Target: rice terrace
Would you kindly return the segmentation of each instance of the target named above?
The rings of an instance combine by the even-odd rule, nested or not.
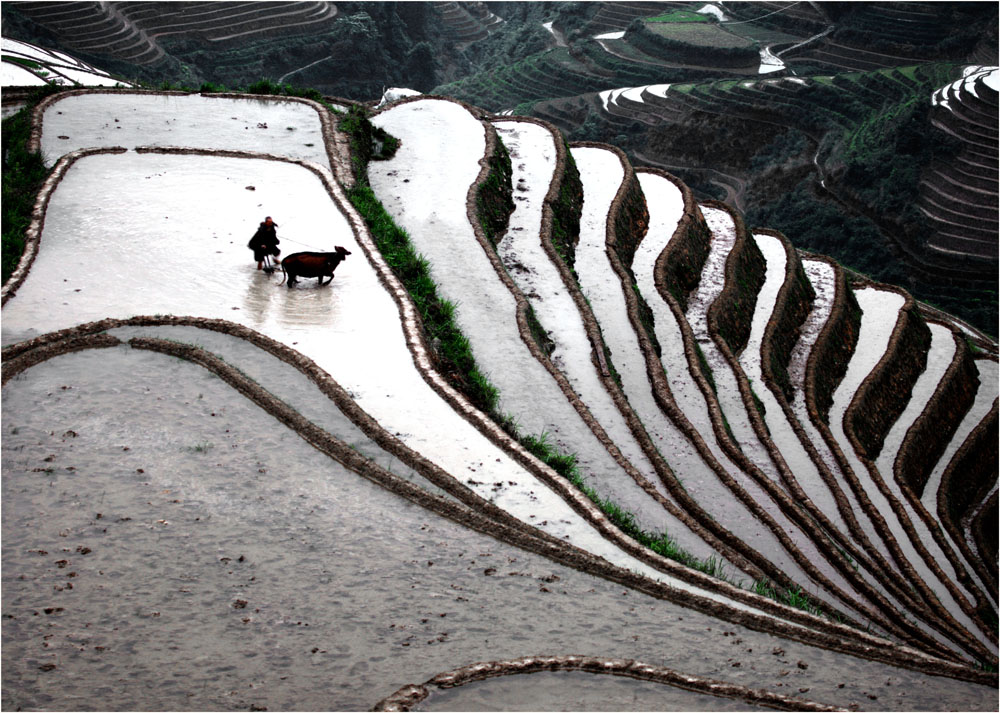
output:
[[[17,2],[3,2],[2,575],[2,709],[7,710],[998,710],[998,308],[998,4],[975,2]]]

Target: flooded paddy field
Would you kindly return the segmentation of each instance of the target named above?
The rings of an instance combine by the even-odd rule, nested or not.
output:
[[[996,640],[975,614],[940,616],[879,572],[875,596],[835,563],[830,549],[774,491],[765,492],[748,463],[766,464],[791,436],[772,421],[777,448],[736,435],[751,459],[728,446],[718,409],[743,433],[740,388],[759,377],[767,314],[780,308],[780,245],[772,244],[749,349],[731,369],[712,350],[706,314],[727,280],[725,245],[715,245],[690,316],[652,305],[664,357],[652,357],[638,331],[631,291],[657,301],[654,267],[675,225],[690,217],[684,191],[649,177],[651,233],[636,250],[634,286],[622,277],[607,244],[628,163],[609,147],[574,147],[585,192],[576,278],[544,250],[541,206],[564,163],[541,125],[495,122],[513,157],[519,207],[496,249],[478,239],[471,197],[494,129],[465,105],[438,100],[408,102],[374,115],[403,140],[396,159],[372,163],[372,184],[411,235],[507,407],[523,411],[523,428],[571,444],[583,471],[652,530],[666,524],[700,556],[723,562],[732,583],[668,559],[627,536],[610,514],[471,405],[443,373],[417,311],[341,186],[344,139],[316,107],[298,102],[97,92],[73,95],[47,105],[41,137],[49,162],[76,148],[50,181],[36,249],[4,288],[2,470],[2,706],[8,709],[101,710],[364,710],[405,687],[425,685],[480,665],[499,665],[508,675],[430,691],[423,709],[745,709],[763,702],[761,690],[801,709],[993,709],[996,677],[988,672]],[[839,422],[866,375],[875,369],[899,307],[882,290],[855,288],[865,309],[858,349],[834,402],[835,434],[820,456],[835,463],[842,447],[859,466]],[[276,220],[283,254],[344,246],[350,254],[328,286],[307,278],[289,290],[280,275],[258,271],[245,242],[266,214]],[[794,414],[808,423],[813,405],[805,400],[809,353],[838,305],[831,266],[814,260],[805,271],[821,288],[793,357]],[[534,658],[625,662],[670,673],[674,684],[573,670],[528,673],[516,663]],[[936,492],[955,453],[995,403],[996,363],[980,355],[977,399],[927,486]],[[550,363],[533,353],[514,317],[528,300],[557,345]],[[842,610],[823,613],[776,597],[766,576],[798,583]],[[727,370],[712,394],[684,343],[693,329],[714,368]],[[936,348],[915,399],[928,400],[950,357]],[[924,409],[913,402],[887,441],[891,452]],[[677,396],[651,388],[661,366]],[[640,478],[661,478],[661,461],[677,475],[644,489]],[[132,151],[140,145],[196,147],[174,151]],[[92,153],[122,137],[123,153]]]
[[[41,151],[49,165],[69,151],[96,146],[181,146],[217,150],[223,149],[261,152],[317,162],[326,162],[326,154],[319,115],[313,107],[297,101],[277,101],[266,98],[224,98],[200,95],[113,93],[89,93],[62,98],[44,116]]]

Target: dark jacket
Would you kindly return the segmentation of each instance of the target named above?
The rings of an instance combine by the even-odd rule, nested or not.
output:
[[[265,222],[261,222],[259,228],[246,246],[254,251],[254,259],[259,262],[263,260],[266,255],[279,255],[281,250],[277,247],[280,241],[277,237],[276,232],[277,224],[273,223],[269,226]]]

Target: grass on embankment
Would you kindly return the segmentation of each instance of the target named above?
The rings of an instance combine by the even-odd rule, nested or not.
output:
[[[584,482],[577,468],[575,455],[559,454],[547,441],[546,434],[537,437],[519,435],[515,417],[497,412],[498,391],[477,368],[468,342],[454,323],[454,305],[438,296],[425,259],[415,253],[405,232],[395,224],[367,184],[367,161],[392,157],[399,141],[370,124],[360,107],[342,115],[341,128],[351,135],[353,164],[360,181],[347,194],[368,224],[380,252],[406,287],[422,318],[425,330],[439,360],[439,370],[446,378],[459,380],[454,385],[533,454],[571,482],[590,498],[620,530],[655,552],[699,571],[731,582],[723,571],[723,563],[714,556],[702,561],[679,548],[667,533],[651,534],[638,527],[633,514],[602,498]],[[31,122],[31,111],[35,104],[50,93],[60,91],[59,87],[42,87],[22,111],[3,121],[3,279],[4,283],[16,267],[24,250],[26,232],[38,191],[48,173],[39,154],[27,151]],[[240,91],[248,93],[299,96],[319,101],[335,112],[314,90],[300,89],[262,80]],[[226,91],[224,87],[202,85],[201,92]],[[767,586],[772,598],[790,603],[778,594]],[[174,89],[173,85],[163,84],[160,89]],[[211,445],[202,444],[200,451]]]
[[[2,122],[2,202],[0,208],[2,215],[2,279],[5,283],[17,267],[25,247],[25,234],[30,224],[36,196],[49,172],[44,165],[40,153],[32,153],[28,151],[31,127],[31,115],[34,105],[59,88],[41,87],[22,109]]]
[[[619,530],[656,553],[694,569],[742,588],[744,583],[734,581],[724,572],[724,561],[714,556],[702,560],[680,548],[668,533],[649,533],[638,525],[634,514],[603,498],[585,483],[577,467],[575,455],[561,453],[548,442],[547,433],[537,436],[520,434],[514,417],[497,411],[498,391],[477,368],[469,343],[454,322],[454,305],[438,296],[426,259],[416,254],[406,232],[397,225],[378,200],[367,181],[367,161],[390,159],[397,144],[380,135],[361,108],[355,108],[341,119],[340,128],[350,135],[354,160],[357,182],[347,195],[364,219],[381,254],[404,285],[420,314],[440,372],[460,391],[530,452],[568,480],[589,498]],[[771,581],[761,580],[754,583],[752,591],[817,615],[821,613],[801,590],[786,591],[777,589]]]
[[[644,22],[653,23],[686,23],[690,22],[699,23],[706,23],[710,21],[706,15],[691,11],[685,10],[674,10],[653,17],[645,18]]]
[[[684,551],[665,533],[657,535],[648,533],[638,527],[633,514],[602,498],[584,482],[577,467],[575,455],[559,453],[548,441],[546,433],[538,436],[520,434],[514,417],[497,411],[498,391],[477,368],[468,340],[454,323],[454,305],[438,296],[426,259],[416,254],[406,232],[397,225],[378,200],[367,181],[367,161],[391,158],[391,152],[373,150],[373,138],[377,131],[358,108],[341,118],[340,128],[351,136],[352,152],[361,159],[354,163],[357,183],[348,193],[349,199],[365,220],[379,251],[406,288],[420,314],[440,372],[460,391],[530,452],[571,482],[592,500],[619,529],[659,554],[715,577],[726,579],[721,560],[711,557],[703,561]]]

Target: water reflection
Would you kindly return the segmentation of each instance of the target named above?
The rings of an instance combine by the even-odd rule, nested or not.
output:
[[[254,269],[254,273],[248,277],[242,303],[242,308],[249,325],[256,329],[263,325],[270,310],[275,285],[280,278],[280,270],[275,274],[269,274],[263,271]]]
[[[337,278],[331,283],[320,287],[314,278],[300,278],[299,282],[290,289],[285,285],[281,285],[277,299],[279,311],[279,323],[283,326],[291,328],[328,326],[337,323],[337,315],[339,308],[338,296],[342,292],[337,286]]]

